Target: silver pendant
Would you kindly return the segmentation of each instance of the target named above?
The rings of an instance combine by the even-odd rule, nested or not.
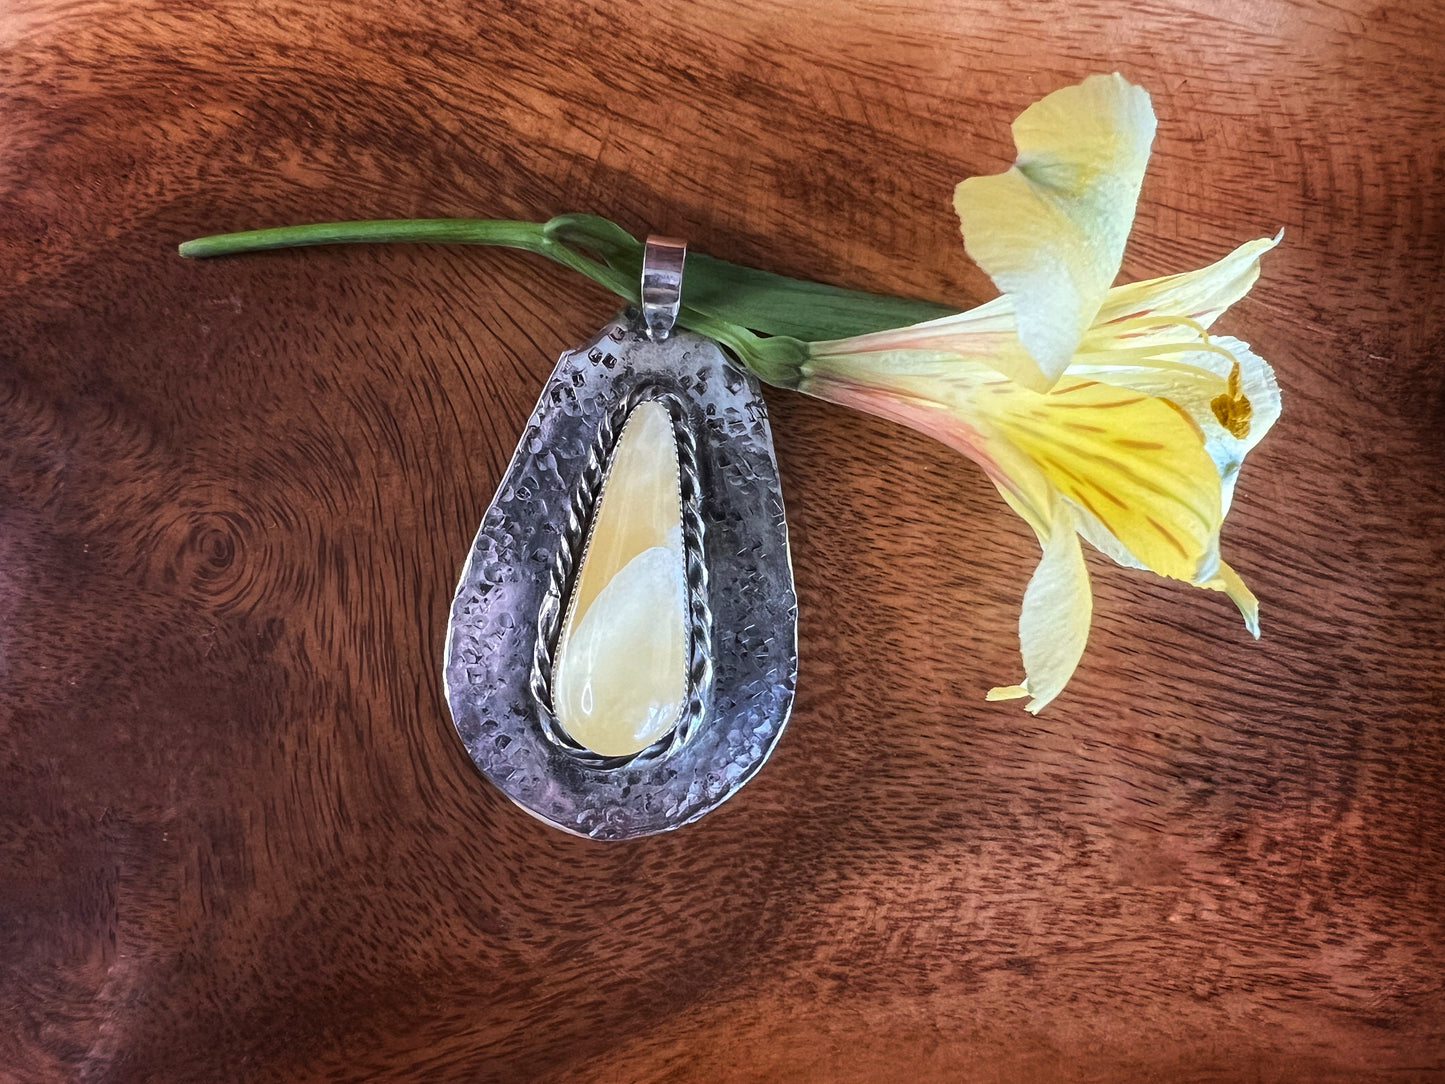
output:
[[[641,310],[621,314],[585,345],[560,356],[475,538],[451,610],[443,678],[456,729],[478,769],[522,809],[557,828],[597,839],[623,839],[670,830],[699,818],[735,793],[765,762],[789,718],[797,669],[796,606],[784,513],[766,409],[755,380],[709,339],[671,329],[678,310],[684,249],[680,242],[649,238],[644,261]]]

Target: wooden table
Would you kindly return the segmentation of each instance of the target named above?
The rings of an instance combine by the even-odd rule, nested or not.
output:
[[[7,1080],[850,1081],[1445,1081],[1445,933],[1442,929],[1445,716],[1445,317],[1445,14],[1438,3],[1224,0],[1217,4],[779,2],[423,4],[9,0],[0,29],[0,1078]],[[1223,323],[1275,364],[1285,395],[1284,419],[1247,465],[1224,545],[1263,601],[1264,639],[1253,643],[1224,599],[1091,560],[1097,599],[1092,644],[1068,692],[1037,718],[982,693],[1018,677],[1015,620],[1038,546],[973,465],[920,436],[783,391],[769,393],[800,594],[802,676],[793,721],[768,767],[727,806],[684,831],[618,846],[573,839],[529,819],[477,776],[452,728],[437,676],[458,565],[553,360],[616,310],[599,289],[526,255],[428,247],[316,249],[197,264],[175,257],[175,242],[206,232],[337,218],[598,213],[742,263],[839,284],[971,305],[994,292],[964,254],[948,199],[957,180],[1007,165],[1011,118],[1049,90],[1115,68],[1151,90],[1161,126],[1123,274],[1134,279],[1195,267],[1283,226],[1258,288]]]

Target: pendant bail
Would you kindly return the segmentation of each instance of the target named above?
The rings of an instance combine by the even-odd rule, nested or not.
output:
[[[652,235],[647,238],[644,249],[640,292],[644,325],[648,339],[659,343],[665,341],[671,333],[680,309],[683,272],[687,245],[682,239]]]

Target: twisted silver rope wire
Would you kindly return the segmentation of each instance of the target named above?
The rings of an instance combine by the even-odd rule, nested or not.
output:
[[[545,738],[591,768],[614,770],[666,758],[684,746],[700,726],[705,710],[705,693],[713,673],[711,624],[696,437],[688,420],[684,402],[673,392],[644,381],[636,386],[601,421],[569,503],[565,527],[550,569],[549,582],[538,617],[538,632],[529,684]],[[605,484],[608,467],[622,428],[635,407],[645,401],[658,401],[669,410],[678,458],[689,611],[689,639],[688,702],[670,732],[640,752],[629,756],[606,756],[585,748],[567,735],[552,709],[552,681],[564,604],[590,538],[591,521]]]

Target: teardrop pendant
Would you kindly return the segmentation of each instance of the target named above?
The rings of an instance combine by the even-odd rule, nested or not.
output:
[[[683,331],[654,342],[638,313],[627,313],[601,330],[591,342],[560,357],[476,536],[453,603],[443,675],[456,728],[477,768],[525,811],[566,831],[601,839],[622,839],[669,830],[697,819],[731,796],[764,764],[790,716],[797,667],[796,610],[785,520],[766,408],[754,379],[710,340]]]

